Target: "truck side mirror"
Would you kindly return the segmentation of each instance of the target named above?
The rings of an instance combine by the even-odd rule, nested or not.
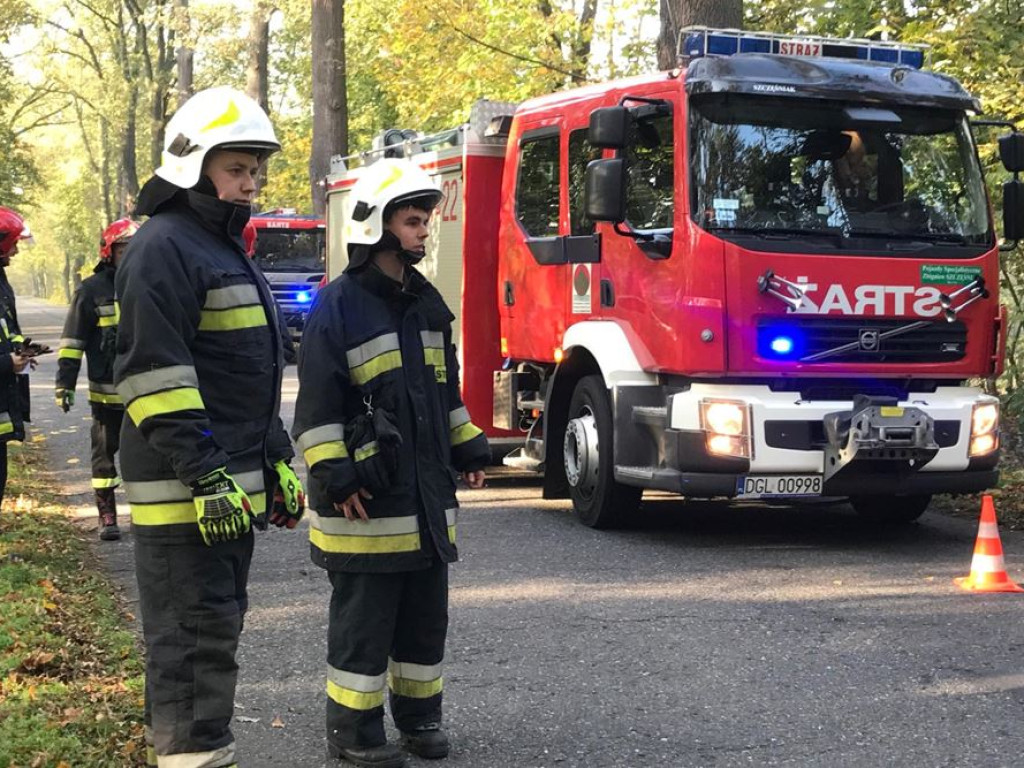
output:
[[[1024,181],[1014,180],[1003,183],[1003,217],[1004,235],[1007,240],[1017,241],[1024,240]],[[589,180],[589,167],[588,169],[588,182]]]
[[[1024,172],[1024,133],[1014,131],[1014,132],[998,138],[998,142],[1000,158],[1005,168],[1009,171],[1015,173]]]
[[[588,141],[596,147],[612,149],[623,149],[626,145],[627,131],[631,117],[626,107],[617,106],[597,109],[591,113],[588,132]]]
[[[626,170],[625,160],[620,158],[592,160],[585,170],[585,206],[586,216],[593,221],[620,223],[626,219],[625,206]]]

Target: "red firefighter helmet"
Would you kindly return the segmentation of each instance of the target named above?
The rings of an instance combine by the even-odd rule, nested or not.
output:
[[[112,259],[112,249],[115,244],[127,242],[138,230],[140,226],[138,223],[128,218],[124,218],[113,222],[103,232],[101,238],[100,258],[105,261]]]
[[[250,220],[244,227],[242,233],[242,237],[246,250],[246,254],[250,259],[255,255],[255,251],[257,236],[257,231],[254,223]]]
[[[17,212],[5,207],[0,207],[0,255],[5,255],[12,251],[18,240],[29,236],[24,220]]]

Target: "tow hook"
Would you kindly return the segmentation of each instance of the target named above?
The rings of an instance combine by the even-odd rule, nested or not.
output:
[[[856,474],[858,467],[867,470],[869,465],[878,470],[878,463],[884,463],[897,472],[914,472],[919,470],[937,454],[939,447],[934,438],[934,419],[918,407],[898,406],[896,399],[858,395],[854,399],[853,410],[828,413],[824,418],[824,429],[826,438],[824,476],[825,483],[838,474]]]

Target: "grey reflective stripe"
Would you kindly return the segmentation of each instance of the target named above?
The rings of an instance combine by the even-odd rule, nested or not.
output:
[[[450,429],[454,429],[467,423],[470,421],[470,416],[466,407],[462,406],[455,409],[451,410],[449,415]]]
[[[446,518],[446,522],[448,526],[452,526],[456,524],[457,518],[458,508],[452,508],[445,511]]]
[[[187,387],[198,389],[199,384],[196,371],[193,366],[179,365],[173,365],[131,375],[116,385],[116,391],[123,399],[127,403],[139,397],[168,389]]]
[[[97,306],[96,311],[98,316],[115,316],[117,313],[117,308],[114,303],[111,303]]]
[[[148,504],[187,501],[192,501],[192,494],[190,488],[177,480],[158,480],[148,481],[123,482],[130,502],[137,504]],[[264,476],[262,470],[255,470],[231,475],[247,494],[259,493],[264,491]]]
[[[346,355],[347,361],[350,368],[361,365],[386,352],[400,350],[398,333],[386,333],[348,351]]]
[[[380,536],[412,534],[419,531],[418,519],[416,515],[387,518],[372,518],[368,520],[349,520],[344,517],[324,517],[311,510],[307,513],[310,519],[310,526],[328,535],[345,536]]]
[[[69,337],[60,339],[58,346],[60,348],[81,349],[85,349],[86,343],[84,340]]]
[[[116,387],[111,383],[104,383],[91,380],[89,382],[89,390],[96,392],[100,392],[106,394],[117,394]]]
[[[344,429],[343,425],[334,423],[322,425],[308,430],[299,435],[296,442],[300,452],[305,453],[305,451],[314,446],[327,442],[344,440]]]
[[[347,689],[365,693],[371,693],[381,691],[386,687],[386,673],[374,676],[364,675],[350,672],[328,665],[328,679],[335,684]]]
[[[0,424],[11,424],[12,420],[8,412],[0,412]]]
[[[429,665],[425,665],[409,662],[399,662],[389,657],[389,671],[393,677],[395,677],[422,682],[430,682],[442,677],[443,664]]]
[[[420,333],[423,346],[428,347],[442,349],[444,348],[444,338],[442,332],[434,331],[421,331]]]
[[[253,284],[242,284],[223,288],[212,289],[207,292],[206,299],[203,308],[209,310],[219,310],[250,305],[259,305],[261,301],[258,289]]]

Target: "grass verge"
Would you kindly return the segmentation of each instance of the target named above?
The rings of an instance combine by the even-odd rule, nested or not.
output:
[[[96,568],[89,542],[67,517],[67,511],[48,494],[36,472],[43,460],[41,445],[10,445],[10,480],[0,520],[0,768],[124,768],[145,765],[142,732],[143,668],[137,642],[108,577]]]

